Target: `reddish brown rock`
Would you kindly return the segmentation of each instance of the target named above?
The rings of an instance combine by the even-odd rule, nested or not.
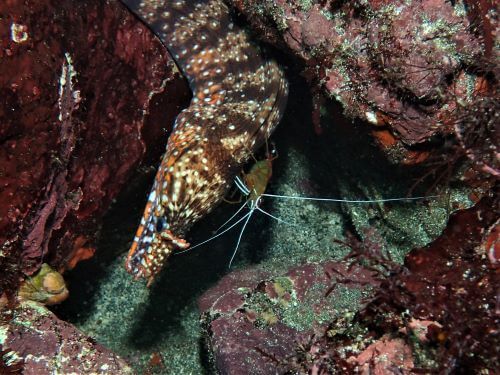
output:
[[[414,363],[410,346],[403,339],[392,339],[382,338],[382,339],[370,345],[361,353],[356,357],[351,357],[348,361],[355,365],[355,373],[366,375],[381,375],[393,373],[397,370],[398,374],[413,374]]]
[[[336,301],[345,297],[340,288],[347,287],[350,291],[359,290],[360,285],[377,285],[369,272],[358,267],[348,268],[343,263],[329,262],[324,264],[307,264],[290,269],[283,274],[274,276],[252,269],[232,273],[223,278],[218,284],[199,299],[199,307],[203,312],[203,324],[205,328],[206,342],[212,357],[214,367],[222,374],[281,373],[295,369],[294,365],[301,366],[294,357],[304,343],[308,343],[316,333],[327,331],[332,320],[342,320],[348,327],[349,315],[347,306],[340,306]],[[348,278],[353,283],[337,288],[330,288],[341,278]],[[323,355],[317,351],[318,362]],[[311,366],[317,363],[312,359]]]
[[[494,2],[488,0],[479,2],[465,1],[450,2],[433,0],[417,1],[327,1],[311,2],[276,0],[263,2],[231,0],[232,5],[248,20],[263,39],[294,56],[305,65],[303,74],[310,83],[314,103],[321,100],[318,94],[320,90],[341,103],[347,115],[363,119],[375,126],[374,137],[391,160],[406,164],[420,163],[429,157],[428,151],[442,147],[444,136],[455,138],[462,155],[466,154],[487,174],[499,174],[498,146],[491,139],[496,117],[490,113],[497,108],[495,54],[492,41],[497,39],[497,28]],[[312,115],[316,128],[319,122],[317,113]],[[319,113],[319,105],[313,103],[314,110]],[[465,138],[464,143],[456,138]]]
[[[364,242],[352,242],[350,259],[361,262],[366,268],[334,262],[322,265],[306,264],[289,270],[279,276],[248,270],[231,273],[199,300],[208,346],[215,367],[222,373],[377,373],[382,374],[393,371],[410,375],[413,371],[475,373],[480,370],[492,372],[499,366],[496,353],[500,336],[498,331],[499,321],[496,307],[499,279],[496,251],[498,244],[498,196],[491,193],[483,198],[473,207],[458,211],[451,216],[447,226],[440,237],[425,247],[412,250],[406,258],[404,266],[398,265],[377,248],[377,238],[373,236]],[[366,285],[374,289],[375,297],[345,311],[339,308],[343,293]]]
[[[14,369],[16,365],[22,365],[22,373],[26,375],[34,375],[54,373],[103,374],[133,374],[132,370],[125,361],[76,329],[70,324],[60,320],[43,306],[34,302],[22,302],[17,308],[9,312],[12,316],[8,324],[0,324],[0,354],[4,354],[0,361],[0,371],[2,367],[2,360],[9,363],[9,368]],[[5,361],[8,357],[9,361]]]
[[[169,129],[181,106],[187,103],[189,91],[160,42],[118,2],[84,1],[12,1],[0,3],[0,12],[3,16],[0,22],[0,169],[0,267],[5,270],[32,273],[44,261],[60,269],[73,266],[78,260],[93,255],[92,243],[102,216],[144,157],[156,161],[167,139],[165,131]],[[1,289],[8,275],[3,274]]]
[[[360,317],[368,324],[375,322],[378,329],[387,332],[391,330],[400,332],[409,328],[413,329],[424,326],[425,332],[412,332],[420,341],[428,344],[427,349],[433,353],[434,361],[432,371],[448,371],[460,373],[472,373],[489,370],[494,372],[499,366],[497,351],[500,335],[498,329],[500,322],[497,309],[498,287],[500,281],[498,267],[488,254],[498,245],[498,222],[499,202],[498,195],[492,194],[483,198],[474,206],[468,209],[458,211],[451,216],[447,226],[441,236],[426,247],[412,250],[406,257],[405,264],[395,275],[382,283],[377,296]]]

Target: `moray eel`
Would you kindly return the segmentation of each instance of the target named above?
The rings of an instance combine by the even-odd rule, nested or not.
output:
[[[155,1],[151,0],[124,0],[125,4],[151,28],[164,44],[187,79],[193,94],[193,98],[188,108],[184,109],[177,117],[147,202],[145,210],[126,261],[126,269],[137,279],[142,277],[148,279],[148,286],[173,252],[190,247],[183,238],[190,227],[198,220],[206,215],[221,202],[242,166],[270,135],[280,120],[286,104],[288,87],[283,71],[274,60],[265,58],[259,48],[253,44],[247,32],[233,23],[227,6],[220,0]]]

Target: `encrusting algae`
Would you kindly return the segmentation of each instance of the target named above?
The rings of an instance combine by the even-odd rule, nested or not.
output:
[[[41,267],[37,274],[26,278],[21,285],[18,294],[21,299],[36,301],[46,305],[51,305],[58,304],[66,300],[69,295],[63,276],[58,272],[45,263]]]

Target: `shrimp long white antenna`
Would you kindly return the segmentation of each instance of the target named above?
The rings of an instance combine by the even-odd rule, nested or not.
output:
[[[175,254],[181,254],[190,251],[195,248],[205,244],[217,238],[230,230],[250,215],[254,211],[249,211],[249,212],[239,219],[229,227],[227,228],[223,231],[213,236],[208,239],[188,248],[188,249],[181,251],[179,251]]]
[[[250,190],[241,179],[239,176],[236,176],[235,180],[234,181],[239,190],[246,196],[249,196],[251,192]]]
[[[227,220],[221,225],[220,224],[219,228],[214,232],[217,233],[235,218],[243,209],[247,204],[246,200],[235,213]]]
[[[294,226],[298,225],[297,224],[291,223],[275,216],[267,212],[259,207],[256,207],[257,210],[272,218],[277,221],[277,222],[286,224]]]
[[[437,196],[420,196],[416,197],[394,198],[366,200],[337,199],[333,198],[319,198],[309,197],[295,196],[291,196],[272,194],[263,193],[261,196],[277,198],[293,199],[298,200],[324,201],[329,202],[354,203],[379,203],[399,201],[399,202],[404,201],[408,201],[419,200],[439,197]]]
[[[249,221],[252,215],[255,211],[255,208],[251,208],[251,210],[247,213],[245,222],[239,235],[237,243],[229,263],[228,267],[230,270],[233,261],[235,257],[244,232]],[[258,198],[257,201],[258,204],[258,200],[261,198]]]
[[[288,222],[269,213],[259,207],[262,197],[289,199],[308,201],[330,202],[349,203],[377,203],[411,201],[437,197],[438,196],[424,196],[401,198],[397,198],[375,199],[371,200],[367,199],[348,199],[326,198],[320,198],[297,196],[291,196],[265,193],[261,190],[260,195],[256,190],[254,185],[250,189],[238,175],[234,181],[236,186],[247,199],[231,217],[227,220],[216,230],[216,234],[208,239],[193,246],[183,251],[177,252],[179,254],[186,252],[214,240],[232,229],[244,220],[244,223],[238,237],[238,239],[228,266],[230,268],[239,248],[243,235],[253,213],[257,210],[277,221],[277,222],[295,226],[296,224]],[[240,218],[231,224],[232,220],[243,210],[246,205],[250,210]],[[219,233],[217,232],[229,224],[229,226]]]

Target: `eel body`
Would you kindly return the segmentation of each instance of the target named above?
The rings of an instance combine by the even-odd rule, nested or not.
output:
[[[282,116],[286,103],[288,88],[283,72],[274,60],[264,58],[259,50],[251,41],[247,33],[232,22],[227,6],[220,0],[191,0],[179,1],[125,0],[125,4],[153,30],[165,45],[188,80],[194,96],[188,108],[184,109],[177,117],[147,202],[145,210],[126,261],[126,268],[136,279],[143,277],[151,281],[162,268],[170,254],[177,250],[185,249],[190,246],[183,238],[191,225],[207,214],[221,202],[242,166],[270,135]]]

